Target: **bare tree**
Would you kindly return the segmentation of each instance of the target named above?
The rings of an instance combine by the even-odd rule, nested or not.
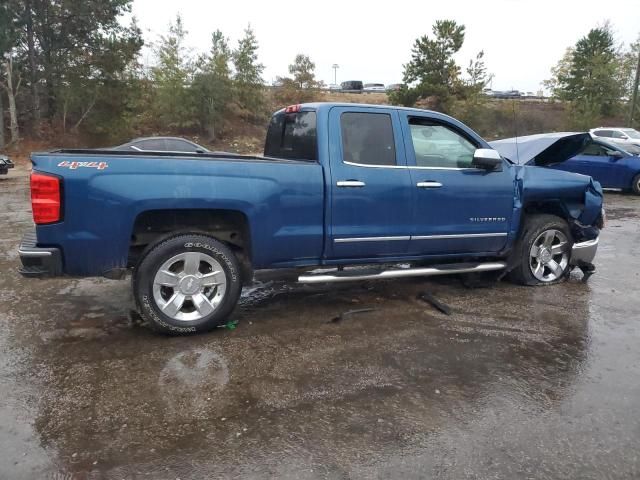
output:
[[[10,53],[4,64],[5,74],[6,78],[4,82],[0,82],[0,86],[3,87],[7,94],[9,106],[10,122],[9,126],[11,135],[11,142],[14,143],[19,140],[19,127],[17,119],[16,98],[19,91],[22,78],[18,72],[17,81],[14,88],[14,83],[13,78],[14,74],[13,67],[13,59]]]
[[[4,149],[5,144],[4,129],[4,111],[2,99],[2,91],[0,91],[0,150]]]

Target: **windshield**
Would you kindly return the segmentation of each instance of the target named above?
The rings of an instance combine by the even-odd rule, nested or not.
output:
[[[622,131],[628,136],[633,139],[640,139],[640,132],[634,129],[626,129]]]

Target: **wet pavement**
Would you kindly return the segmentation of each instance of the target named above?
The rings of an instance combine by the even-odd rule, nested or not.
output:
[[[244,292],[242,304],[232,317],[239,322],[235,330],[221,329],[206,335],[177,338],[158,336],[129,318],[129,282],[100,279],[27,280],[18,276],[16,246],[22,233],[30,224],[26,171],[20,166],[0,183],[0,479],[243,478],[449,478],[453,479],[574,478],[640,478],[640,198],[607,192],[608,228],[603,232],[597,260],[598,272],[585,284],[577,273],[565,284],[544,288],[524,288],[504,282],[481,288],[466,288],[458,278],[418,279],[308,287],[266,279]],[[415,297],[426,290],[453,309],[448,317]],[[329,321],[344,311],[367,308],[375,310]]]

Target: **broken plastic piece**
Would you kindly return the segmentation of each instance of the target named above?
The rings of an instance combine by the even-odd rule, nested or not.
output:
[[[328,322],[333,323],[337,323],[344,319],[345,317],[350,316],[356,314],[369,312],[377,310],[374,308],[363,308],[361,309],[350,310],[345,312],[344,312],[337,316],[333,318]]]
[[[426,302],[430,304],[438,310],[443,313],[447,315],[451,315],[451,309],[445,304],[441,302],[434,297],[430,293],[426,292],[421,292],[417,298]]]

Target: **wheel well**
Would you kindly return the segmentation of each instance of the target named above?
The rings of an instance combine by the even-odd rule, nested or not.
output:
[[[534,202],[526,205],[524,211],[525,215],[545,214],[549,214],[557,216],[566,220],[568,217],[568,213],[566,209],[561,202],[555,201],[551,201],[547,202]]]
[[[250,232],[248,219],[242,212],[230,210],[173,209],[147,211],[138,215],[134,223],[130,241],[128,261],[128,267],[134,267],[147,247],[168,236],[178,233],[202,233],[213,237],[229,246],[237,256],[243,268],[243,278],[251,278],[252,274],[251,265],[251,255]]]

